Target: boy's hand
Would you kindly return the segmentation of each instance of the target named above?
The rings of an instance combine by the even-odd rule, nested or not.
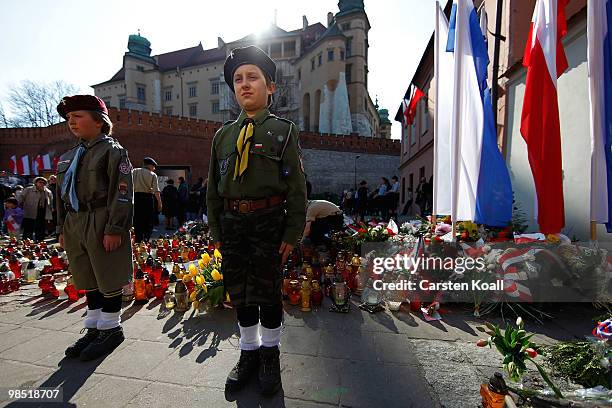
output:
[[[105,249],[107,252],[111,252],[117,249],[121,245],[122,239],[121,235],[106,235],[105,233],[103,240],[103,245]]]
[[[282,258],[281,265],[284,265],[287,261],[288,258],[290,254],[294,248],[293,245],[291,245],[283,241],[279,250],[279,254],[281,254]]]

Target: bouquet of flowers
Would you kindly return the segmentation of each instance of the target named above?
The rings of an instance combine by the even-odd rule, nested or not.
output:
[[[224,289],[223,276],[221,272],[222,262],[222,254],[215,248],[212,259],[208,252],[203,253],[201,257],[197,262],[197,266],[192,263],[189,268],[189,272],[195,283],[195,287],[190,296],[194,310],[198,310],[201,304],[206,302],[213,307],[221,304],[224,299]]]

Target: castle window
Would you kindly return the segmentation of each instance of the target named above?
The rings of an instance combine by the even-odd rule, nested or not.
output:
[[[282,55],[281,50],[282,52],[282,47],[280,42],[278,43],[272,43],[270,46],[270,56],[273,58],[280,58]]]
[[[137,98],[139,102],[145,102],[146,98],[146,91],[144,86],[142,85],[137,85]]]
[[[191,85],[193,86],[189,86],[189,97],[192,98],[197,96],[196,87],[196,85]]]
[[[314,56],[311,60],[311,71],[314,71],[315,67],[315,60]]]
[[[296,55],[296,42],[294,41],[289,41],[284,43],[284,56],[287,57],[291,57]]]
[[[144,72],[144,67],[140,65],[137,65],[137,70],[141,72]]]
[[[172,91],[170,90],[166,90],[164,94],[164,97],[165,101],[171,101],[172,99]]]
[[[350,22],[346,22],[348,23],[343,23],[341,26],[341,30],[344,31],[349,30],[350,28]]]
[[[220,112],[220,108],[219,101],[213,101],[211,105],[211,110],[213,114],[217,114]]]
[[[322,64],[322,54],[320,53],[317,58],[318,58],[318,66],[321,66]]]
[[[301,69],[298,69],[298,80],[301,80]]]
[[[166,107],[165,110],[165,115],[172,116],[173,114],[173,108],[171,107]]]
[[[334,53],[333,49],[329,49],[331,50],[328,50],[328,61],[333,61],[334,59]]]
[[[345,60],[345,53],[344,49],[341,49],[340,52],[340,60],[343,61]]]
[[[217,81],[213,81],[211,84],[211,94],[215,95],[219,94],[219,84],[221,84]]]
[[[353,38],[351,37],[347,37],[346,46],[346,58],[351,57],[352,51],[352,42]]]
[[[189,105],[189,116],[192,117],[196,117],[197,115],[197,103],[194,103]]]
[[[124,109],[126,104],[126,99],[125,95],[121,95],[120,97],[119,95],[119,107],[120,109]]]

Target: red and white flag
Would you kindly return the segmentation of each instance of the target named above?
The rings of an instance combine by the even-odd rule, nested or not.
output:
[[[51,170],[52,169],[52,165],[51,158],[49,154],[46,154],[42,156],[43,164],[43,169],[47,170]]]
[[[39,175],[40,171],[44,169],[44,164],[43,159],[41,155],[37,155],[33,161],[32,168],[32,174],[35,175]]]
[[[18,159],[16,155],[13,155],[10,160],[10,170],[13,174],[22,175],[30,175],[30,169],[29,158],[27,154]]]
[[[61,156],[55,156],[52,161],[51,169],[55,171],[57,171],[57,167],[60,157]]]
[[[425,95],[415,84],[414,90],[409,102],[404,99],[403,104],[403,112],[405,120],[405,125],[412,125],[416,116],[416,107],[419,100]]]
[[[557,78],[567,69],[568,65],[561,41],[567,30],[567,26],[564,9],[568,0],[538,0],[535,6],[530,32],[527,42],[522,64],[527,68],[527,75],[520,131],[527,145],[529,162],[532,170],[537,197],[537,214],[540,231],[544,233],[559,233],[565,224],[564,211],[561,144],[557,88]]]
[[[17,174],[17,159],[16,155],[12,155],[10,159],[9,168],[10,172],[14,174]]]

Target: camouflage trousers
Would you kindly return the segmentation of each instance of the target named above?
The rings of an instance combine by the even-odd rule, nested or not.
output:
[[[225,286],[235,307],[250,305],[267,305],[278,304],[282,302],[282,279],[281,258],[278,252],[280,247],[284,230],[286,213],[285,209],[281,207],[275,207],[246,214],[241,214],[226,210],[221,216],[221,239],[223,259],[223,273]]]

